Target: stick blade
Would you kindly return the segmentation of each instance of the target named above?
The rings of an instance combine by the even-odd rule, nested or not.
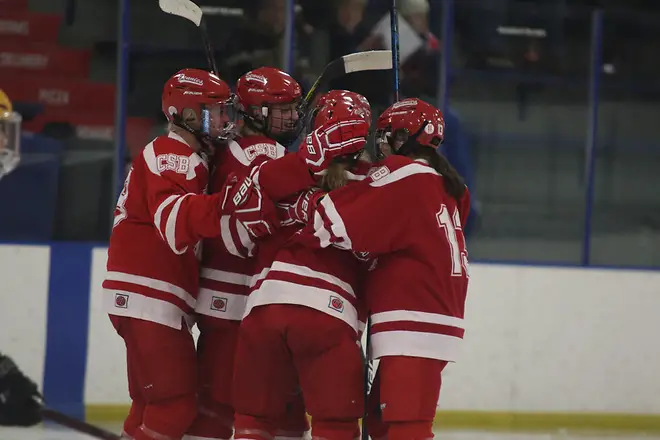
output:
[[[200,7],[190,0],[159,0],[159,5],[162,11],[170,14],[179,16],[192,22],[199,27],[202,19],[203,13]]]
[[[346,74],[354,72],[374,70],[387,70],[392,69],[392,50],[374,50],[349,54],[342,57],[344,66],[344,70]]]

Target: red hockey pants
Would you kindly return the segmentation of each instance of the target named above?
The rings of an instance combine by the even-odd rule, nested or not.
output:
[[[234,423],[234,410],[232,392],[232,385],[236,345],[241,321],[226,320],[200,315],[197,324],[200,331],[197,347],[200,381],[200,390],[199,395],[200,413],[190,429],[189,434],[200,437],[209,438],[227,439],[231,437]],[[294,438],[302,437],[303,433],[309,430],[309,425],[301,393],[293,394],[293,389],[291,398],[287,405],[287,412],[277,423],[277,435]]]
[[[358,431],[358,421],[364,409],[362,357],[355,332],[343,322],[329,315],[304,306],[275,304],[255,308],[243,321],[239,333],[234,374],[234,399],[237,416],[236,425],[236,438],[263,438],[259,435],[250,437],[247,432],[260,432],[272,435],[274,431],[274,421],[282,417],[291,398],[292,389],[298,382],[302,389],[305,405],[312,418],[312,432],[314,437],[333,439],[353,439]],[[245,423],[241,415],[251,416],[252,423]],[[248,426],[256,421],[262,422],[258,426]]]
[[[124,424],[124,429],[127,434],[136,439],[158,438],[158,435],[179,438],[184,435],[196,416],[197,410],[196,394],[198,385],[197,380],[197,363],[194,342],[192,336],[185,325],[180,329],[175,329],[159,324],[138,319],[111,315],[110,319],[117,333],[123,338],[126,345],[129,393],[132,400],[130,412]]]
[[[435,415],[441,387],[441,374],[448,362],[433,359],[399,356],[388,356],[381,358],[368,401],[368,415],[367,424],[370,436],[375,440],[386,438],[391,440],[400,439],[408,439],[412,440],[433,438],[432,426]]]

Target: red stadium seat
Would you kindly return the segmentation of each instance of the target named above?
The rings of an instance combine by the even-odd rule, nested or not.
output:
[[[0,73],[0,83],[3,89],[10,97],[14,101],[36,103],[40,103],[46,108],[52,108],[60,110],[77,110],[95,112],[113,111],[115,98],[116,86],[111,83],[95,83],[82,80],[70,79],[66,77],[52,77],[46,74],[10,75]]]
[[[28,0],[0,0],[0,11],[16,11],[16,12],[28,10]]]
[[[54,44],[38,43],[28,43],[19,45],[8,43],[2,39],[0,43],[0,74],[22,75],[28,73],[42,72],[54,77],[65,76],[71,78],[87,78],[89,71],[91,54],[90,50],[80,50],[63,48]]]
[[[47,110],[32,120],[23,122],[24,130],[40,134],[48,124],[58,123],[63,124],[69,124],[74,128],[76,138],[112,141],[114,134],[114,108],[110,107],[102,112],[81,112],[77,110]],[[139,153],[146,144],[150,140],[155,123],[152,119],[146,118],[128,117],[126,123],[126,134],[125,138],[128,149],[131,155]]]
[[[62,21],[62,17],[54,14],[43,14],[7,9],[2,4],[2,0],[0,0],[0,40],[4,43],[14,43],[21,44],[35,42],[53,42],[57,41],[59,31]]]

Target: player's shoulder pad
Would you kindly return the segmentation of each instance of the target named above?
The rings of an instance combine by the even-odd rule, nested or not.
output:
[[[269,138],[262,136],[248,136],[230,141],[228,148],[232,156],[240,163],[245,166],[251,166],[257,157],[264,156],[268,159],[277,159],[286,155],[286,148],[280,144]]]
[[[375,187],[380,187],[406,181],[415,180],[432,176],[438,177],[438,173],[431,167],[425,163],[414,160],[404,156],[392,155],[378,163],[370,173],[368,181],[370,186]]]
[[[160,176],[166,173],[171,173],[184,175],[187,180],[192,180],[196,177],[197,169],[201,165],[208,169],[208,165],[206,161],[187,144],[181,137],[174,133],[170,133],[169,135],[159,136],[147,145],[143,150],[142,154],[148,169],[153,174]]]

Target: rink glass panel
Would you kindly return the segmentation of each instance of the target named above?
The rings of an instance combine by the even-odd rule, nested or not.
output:
[[[633,13],[621,11],[613,11],[604,13],[603,70],[601,83],[595,182],[595,197],[591,233],[591,263],[598,265],[660,267],[660,200],[657,189],[660,166],[660,79],[660,65],[657,61],[660,37],[660,16],[652,13]]]
[[[458,114],[469,141],[476,177],[474,193],[481,206],[480,227],[470,239],[470,254],[473,259],[484,260],[546,262],[580,264],[583,237],[584,195],[584,150],[588,126],[588,98],[591,16],[588,10],[560,8],[553,4],[528,5],[511,2],[508,8],[500,8],[502,2],[458,1],[454,9],[453,49],[449,79],[449,107]]]

